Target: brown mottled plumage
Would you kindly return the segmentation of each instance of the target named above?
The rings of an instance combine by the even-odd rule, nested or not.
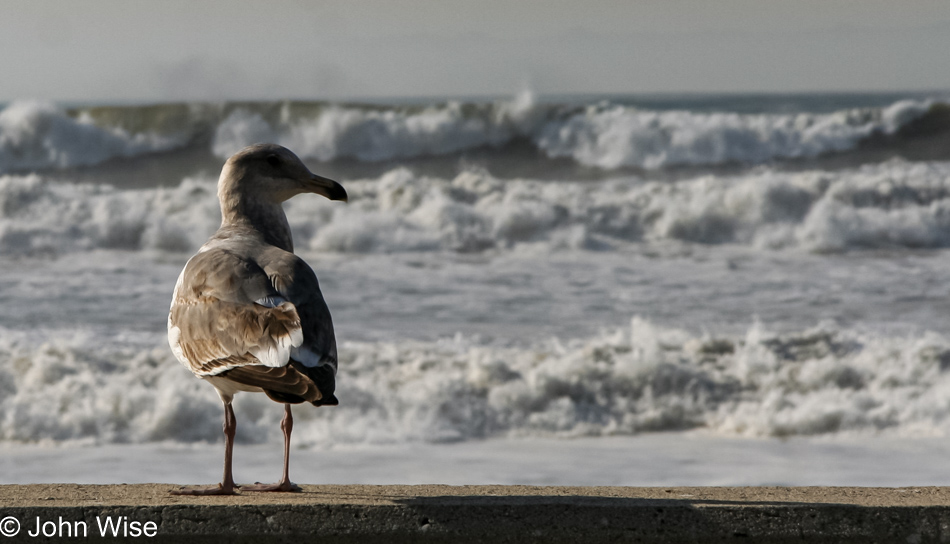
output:
[[[225,405],[226,458],[224,482],[212,488],[188,488],[175,492],[181,494],[229,494],[234,492],[230,461],[235,425],[231,401],[238,391],[263,392],[273,400],[286,404],[282,426],[285,436],[284,476],[279,484],[248,486],[244,489],[289,491],[296,488],[288,478],[289,444],[292,421],[290,404],[309,402],[317,406],[338,404],[334,395],[337,352],[331,317],[312,269],[293,253],[292,234],[280,203],[300,193],[313,192],[334,200],[346,200],[345,190],[334,181],[312,174],[292,152],[278,145],[265,144],[247,147],[227,160],[218,183],[218,195],[222,209],[222,226],[186,265],[176,284],[168,320],[169,343],[177,358],[197,376],[212,383]]]

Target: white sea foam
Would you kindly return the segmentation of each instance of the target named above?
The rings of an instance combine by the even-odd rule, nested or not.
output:
[[[483,172],[465,172],[451,180],[415,176],[406,170],[394,170],[378,180],[349,183],[350,207],[329,209],[323,203],[301,199],[290,206],[291,221],[299,223],[323,210],[322,222],[312,226],[309,244],[312,249],[349,252],[422,250],[436,248],[459,251],[474,251],[530,245],[547,249],[622,249],[628,243],[679,241],[709,244],[730,243],[769,248],[800,248],[813,251],[836,251],[872,247],[946,247],[950,242],[950,199],[950,163],[911,163],[893,162],[833,173],[818,171],[787,173],[768,170],[735,177],[703,177],[677,182],[645,182],[632,178],[582,183],[549,183],[527,180],[501,181]]]
[[[538,104],[530,93],[523,93],[509,102],[500,102],[479,108],[454,102],[421,110],[377,109],[335,106],[327,107],[314,117],[284,120],[274,127],[259,114],[237,109],[218,126],[213,145],[214,153],[223,159],[248,144],[274,139],[305,157],[326,161],[347,157],[367,161],[376,161],[444,154],[485,146],[500,147],[519,137],[529,140],[550,157],[569,157],[582,164],[603,168],[634,167],[653,169],[677,165],[702,165],[734,162],[756,164],[780,158],[809,157],[852,149],[863,139],[875,133],[891,134],[907,123],[925,114],[933,102],[902,100],[884,109],[844,110],[827,114],[749,114],[643,110],[621,105],[594,104],[573,114],[553,106]]]
[[[137,250],[154,249],[173,251],[186,251],[197,247],[217,228],[220,218],[214,182],[186,179],[176,188],[120,191],[106,185],[74,184],[50,182],[36,175],[23,176],[0,176],[0,254],[49,254],[106,248]]]
[[[74,119],[52,104],[32,101],[21,101],[10,104],[0,112],[0,173],[4,172],[93,165],[115,157],[126,157],[170,149],[182,144],[177,139],[150,134],[130,134],[118,128],[107,129],[96,126],[87,115]]]
[[[473,252],[532,248],[551,252],[567,249],[618,250],[640,243],[738,244],[764,248],[797,248],[810,251],[834,252],[865,248],[916,247],[938,248],[950,246],[950,163],[891,162],[842,171],[782,172],[768,169],[731,177],[703,176],[676,182],[655,182],[626,177],[600,182],[551,182],[498,179],[483,171],[465,171],[451,180],[417,175],[401,167],[378,178],[345,182],[351,200],[347,206],[308,196],[297,197],[285,205],[298,247],[339,253],[380,253],[418,251]],[[108,186],[55,183],[35,176],[0,176],[0,254],[60,253],[105,248],[193,251],[218,227],[219,215],[213,179],[186,179],[176,188],[119,191]]]
[[[910,337],[887,337],[823,325],[797,333],[771,334],[761,325],[753,325],[744,337],[713,338],[660,327],[635,317],[630,326],[582,340],[553,340],[523,347],[496,347],[460,336],[435,342],[345,343],[340,348],[339,408],[298,408],[295,440],[302,444],[451,441],[498,436],[597,436],[701,428],[725,435],[770,436],[892,432],[899,434],[944,435],[950,428],[950,341],[934,332]],[[25,333],[3,330],[0,336],[0,439],[17,442],[81,440],[94,442],[209,441],[219,439],[222,410],[212,388],[181,369],[157,334],[155,349],[138,349],[89,334],[58,335],[41,342]],[[281,409],[262,395],[242,395],[235,404],[242,441],[278,440]]]

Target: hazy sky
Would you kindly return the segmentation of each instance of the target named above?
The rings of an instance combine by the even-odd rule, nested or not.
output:
[[[301,98],[510,94],[527,86],[540,93],[880,90],[950,89],[950,3],[946,1],[735,0],[559,1],[430,1],[418,0],[217,2],[104,0],[0,1],[0,101],[22,98],[65,100],[133,100]]]

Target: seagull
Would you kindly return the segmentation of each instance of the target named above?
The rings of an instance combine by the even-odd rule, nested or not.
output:
[[[254,491],[300,491],[289,479],[289,452],[293,421],[291,405],[308,402],[316,406],[333,406],[339,403],[334,395],[337,351],[331,316],[319,288],[317,277],[307,263],[293,253],[293,243],[289,225],[281,203],[300,193],[316,193],[332,200],[347,201],[347,193],[338,182],[311,173],[296,155],[280,145],[260,144],[244,148],[225,162],[217,186],[222,215],[221,227],[186,264],[176,283],[168,319],[168,342],[176,358],[197,376],[213,385],[224,405],[225,460],[222,483],[206,487],[186,487],[171,492],[177,495],[232,495],[239,489]],[[236,424],[232,401],[236,392],[262,392],[285,407],[281,427],[284,437],[283,475],[279,483],[235,486],[232,473],[232,455]]]

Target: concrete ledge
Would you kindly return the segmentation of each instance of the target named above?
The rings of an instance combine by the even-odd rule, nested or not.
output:
[[[92,541],[127,542],[316,542],[325,543],[374,542],[660,542],[664,543],[751,542],[884,542],[907,543],[950,542],[950,488],[654,488],[489,486],[305,486],[301,494],[248,493],[232,497],[178,497],[167,494],[175,486],[154,484],[114,486],[65,485],[0,485],[0,531],[11,532],[17,520],[20,533],[1,542],[64,542],[84,534]],[[102,538],[100,525],[111,522],[119,535]],[[156,536],[132,536],[152,522]]]

